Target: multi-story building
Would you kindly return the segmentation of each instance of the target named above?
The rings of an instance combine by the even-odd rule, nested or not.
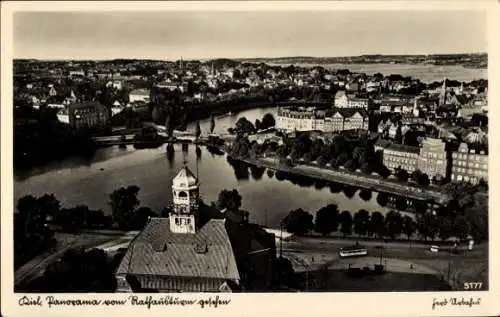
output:
[[[289,132],[294,131],[311,131],[332,132],[348,130],[356,130],[360,129],[364,130],[368,130],[368,115],[365,109],[343,108],[336,108],[328,112],[315,110],[314,108],[282,108],[278,110],[277,121],[276,128],[281,131],[285,131]]]
[[[352,108],[346,109],[336,109],[335,114],[340,114],[343,119],[343,125],[341,130],[367,130],[368,128],[369,117],[365,109],[361,108],[360,109]]]
[[[89,128],[102,127],[106,125],[109,118],[108,110],[101,104],[97,102],[90,102],[86,103],[78,103],[72,104],[68,106],[68,118],[69,124],[73,127],[77,129],[84,128]]]
[[[410,146],[399,144],[393,144],[384,148],[383,149],[383,163],[387,168],[393,172],[398,168],[401,168],[405,170],[409,173],[411,173],[418,169],[418,161],[420,149],[417,147]]]
[[[447,165],[447,155],[445,147],[447,145],[441,139],[427,138],[422,141],[420,150],[420,154],[418,160],[418,169],[422,172],[426,174],[431,178],[438,175],[442,177],[446,177]]]
[[[116,292],[231,292],[242,288],[266,291],[272,286],[275,269],[276,251],[274,235],[268,233],[259,226],[249,224],[246,220],[228,221],[224,220],[238,218],[226,215],[232,211],[222,210],[225,219],[202,219],[199,201],[199,183],[197,177],[185,166],[172,181],[173,206],[167,218],[150,217],[145,226],[131,242],[115,273],[117,284]]]
[[[334,106],[340,108],[347,108],[348,106],[348,99],[346,94],[345,91],[341,90],[336,93],[335,96]]]
[[[469,149],[469,146],[465,143],[461,143],[457,151],[452,153],[452,168],[451,181],[462,181],[469,182],[473,184],[477,184],[482,179],[486,181],[488,180],[488,154],[484,151],[477,152],[475,149]]]
[[[367,98],[362,98],[356,97],[353,95],[348,95],[343,91],[338,91],[335,96],[334,106],[337,108],[359,108],[368,109],[370,102],[371,101]]]
[[[147,103],[150,101],[150,90],[148,89],[135,89],[131,91],[129,95],[129,102],[132,103],[139,101]]]
[[[370,99],[366,98],[348,97],[347,106],[349,108],[359,108],[368,109],[369,104],[369,100]]]

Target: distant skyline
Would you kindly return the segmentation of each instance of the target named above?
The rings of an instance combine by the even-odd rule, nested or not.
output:
[[[322,57],[352,56],[378,54],[387,55],[478,53],[487,52],[487,16],[485,12],[474,11],[329,11],[227,12],[178,11],[172,12],[20,12],[14,13],[14,58],[27,58],[51,60],[64,59],[106,59],[127,58],[163,60],[229,58],[265,58],[299,56]]]

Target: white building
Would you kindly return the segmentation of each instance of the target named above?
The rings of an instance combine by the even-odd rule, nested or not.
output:
[[[144,102],[148,103],[150,100],[150,90],[148,89],[135,89],[131,91],[129,95],[129,102],[132,103],[138,101]]]

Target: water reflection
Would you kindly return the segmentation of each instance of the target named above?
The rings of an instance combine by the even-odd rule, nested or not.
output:
[[[274,171],[270,169],[268,170],[267,171],[267,175],[269,178],[273,178],[274,176]]]
[[[250,166],[250,171],[253,179],[256,180],[261,180],[266,170],[266,168],[259,167],[255,166]]]
[[[175,151],[174,147],[173,145],[169,143],[166,148],[166,153],[167,159],[169,163],[169,167],[172,167],[174,161]]]
[[[197,160],[201,160],[201,158],[202,152],[200,147],[198,146],[196,146],[196,156]]]

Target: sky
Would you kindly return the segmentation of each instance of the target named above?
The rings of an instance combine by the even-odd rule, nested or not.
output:
[[[483,12],[446,11],[336,11],[224,12],[181,11],[177,12],[15,12],[14,17],[14,58],[62,59],[89,59],[144,58],[167,60],[190,59],[307,56],[330,57],[369,54],[419,54],[487,52],[487,17]]]

